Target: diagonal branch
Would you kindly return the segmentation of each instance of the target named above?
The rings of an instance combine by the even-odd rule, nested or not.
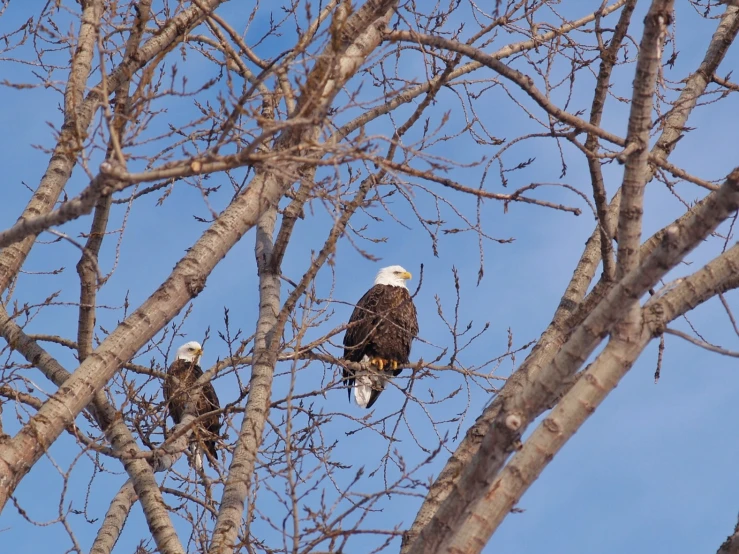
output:
[[[104,3],[100,0],[93,0],[85,4],[82,14],[77,46],[71,65],[70,72],[65,91],[64,120],[60,136],[46,172],[32,198],[19,219],[19,223],[51,210],[71,174],[79,146],[91,119],[86,117],[78,112],[90,72]],[[36,239],[34,235],[25,237],[21,243],[4,248],[0,254],[0,292],[4,291],[16,275]]]
[[[88,187],[77,197],[62,204],[60,208],[49,213],[28,219],[22,218],[10,228],[0,233],[0,248],[4,248],[25,240],[30,237],[34,238],[43,231],[51,227],[61,225],[79,217],[91,213],[99,199],[110,195],[113,191],[114,181],[107,172],[101,171],[90,183]],[[107,161],[105,166],[101,166],[101,170],[110,165]]]
[[[141,500],[142,507],[156,543],[161,552],[179,554],[184,552],[170,520],[151,468],[146,461],[135,456],[140,450],[131,432],[102,392],[98,392],[93,399],[91,412],[99,426],[104,432],[115,452],[123,459],[124,466]],[[31,363],[42,371],[47,378],[60,388],[69,383],[71,374],[24,332],[8,315],[4,308],[0,305],[0,332],[11,347],[19,352]],[[72,423],[72,418],[66,426]]]
[[[735,246],[711,262],[701,270],[673,285],[669,285],[650,299],[639,313],[643,324],[638,335],[628,342],[614,336],[600,355],[585,371],[554,409],[532,434],[509,462],[491,487],[493,491],[485,500],[484,512],[477,511],[487,520],[487,531],[492,533],[565,443],[569,440],[620,381],[653,338],[663,332],[675,332],[666,328],[667,324],[696,306],[719,293],[719,289],[734,272],[729,268],[739,260],[739,246]],[[715,349],[723,354],[736,355],[736,353]],[[731,538],[723,545],[730,548]],[[711,346],[701,342],[700,346]],[[695,294],[702,290],[704,294]]]
[[[476,521],[475,529],[467,529],[468,533],[476,533],[478,540],[486,541],[498,527],[528,488],[537,478],[561,448],[574,434],[624,376],[654,336],[652,327],[644,325],[636,339],[626,343],[613,336],[603,351],[576,382],[570,390],[526,441],[522,449],[516,453],[492,484],[493,492],[470,509],[482,519]]]
[[[571,280],[549,325],[530,354],[519,367],[507,380],[506,384],[469,430],[430,489],[422,506],[411,528],[404,537],[401,553],[406,554],[420,531],[427,525],[444,500],[456,485],[462,472],[479,449],[481,441],[509,398],[517,396],[521,390],[535,380],[543,367],[550,363],[571,332],[598,303],[603,297],[611,285],[605,281],[599,281],[585,299],[586,293],[600,260],[601,243],[600,228],[596,228],[588,240]],[[688,77],[675,106],[663,120],[663,130],[652,152],[653,156],[665,159],[671,154],[683,132],[687,121],[708,83],[706,76],[714,74],[739,32],[739,7],[728,6],[706,50],[706,54],[697,69]],[[618,211],[620,191],[612,202],[608,214],[607,228],[615,227],[614,216]]]
[[[598,305],[557,353],[550,364],[540,370],[536,379],[522,389],[517,396],[508,398],[503,408],[492,421],[481,443],[478,451],[463,471],[456,486],[414,542],[409,551],[413,553],[447,551],[451,552],[463,541],[471,550],[459,550],[467,552],[478,551],[468,543],[467,538],[477,545],[475,528],[479,513],[473,509],[481,499],[492,495],[491,484],[531,421],[556,399],[560,388],[577,370],[611,329],[624,315],[631,305],[651,288],[691,250],[696,246],[722,221],[739,206],[739,167],[727,179],[718,192],[712,194],[692,212],[692,217],[669,226],[663,236],[662,244],[654,250],[644,262],[623,278]]]
[[[720,547],[717,552],[717,554],[739,554],[739,522],[735,525],[733,534],[727,537],[725,541]]]
[[[140,497],[137,491],[142,490],[141,484],[136,486],[136,479],[132,476],[121,487],[109,506],[102,524],[97,534],[90,551],[91,554],[110,554],[122,531],[130,511],[134,504]],[[160,472],[171,468],[187,447],[192,430],[192,424],[195,420],[195,406],[189,401],[185,407],[182,419],[172,430],[166,441],[159,446],[159,451],[149,463],[155,465],[151,468],[155,472]],[[126,453],[125,459],[143,458],[142,453],[135,444]],[[146,512],[148,504],[147,498],[155,492],[151,488],[144,491],[146,495],[141,503]],[[160,506],[165,505],[160,494],[156,501]],[[157,534],[161,534],[158,529],[151,533],[156,538]],[[159,491],[159,486],[154,482],[153,488]],[[147,514],[147,522],[152,518]]]
[[[265,207],[277,201],[284,191],[285,184],[274,177],[261,174],[255,178],[247,189],[231,203],[180,261],[166,281],[135,311],[114,330],[106,339],[79,367],[61,389],[46,402],[42,408],[21,430],[13,439],[0,448],[0,508],[5,504],[8,495],[68,423],[79,413],[120,367],[130,358],[204,288],[206,279],[215,266],[253,225]]]
[[[98,532],[90,550],[90,554],[111,554],[114,547],[122,531],[131,509],[138,498],[132,483],[129,479],[120,489],[111,502],[106,513],[102,524]]]
[[[92,88],[85,99],[80,101],[89,74],[100,15],[98,11],[103,4],[100,0],[86,2],[81,26],[78,53],[74,59],[65,97],[65,118],[61,133],[44,175],[32,198],[19,219],[24,220],[46,214],[52,210],[68,180],[76,163],[80,140],[87,132],[95,113],[105,101],[103,91],[115,91],[121,83],[158,56],[174,46],[188,31],[202,20],[205,14],[196,6],[190,6],[171,19],[129,59],[124,60],[106,79],[105,86],[101,82]],[[0,253],[0,292],[6,290],[24,262],[35,241],[35,235],[31,234],[22,240],[3,249]],[[201,4],[211,12],[225,0],[204,0]]]

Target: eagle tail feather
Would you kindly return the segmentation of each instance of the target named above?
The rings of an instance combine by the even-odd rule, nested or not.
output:
[[[199,446],[195,443],[190,443],[189,448],[193,461],[194,468],[198,471],[203,471],[203,462],[201,450]]]
[[[373,390],[371,377],[368,375],[359,375],[355,376],[354,389],[355,400],[360,407],[367,408],[371,399]]]

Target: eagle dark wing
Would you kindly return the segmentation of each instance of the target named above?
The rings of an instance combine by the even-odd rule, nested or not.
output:
[[[419,329],[416,309],[408,289],[402,289],[395,293],[394,307],[390,315],[384,338],[391,353],[390,358],[404,364],[408,363],[413,339],[418,336]],[[393,375],[397,376],[402,370],[396,370]]]
[[[163,386],[163,395],[170,414],[174,423],[179,424],[184,414],[185,399],[183,395],[180,391],[186,390],[188,383],[188,377],[191,372],[191,363],[183,360],[177,359],[172,364],[168,370]]]
[[[220,417],[220,413],[215,413],[203,418],[201,426],[205,431],[203,441],[209,453],[216,459],[218,458],[216,444],[216,440],[220,435],[221,424]],[[209,382],[201,388],[201,395],[198,401],[198,413],[203,414],[211,411],[220,409],[220,403],[212,383]]]
[[[366,292],[356,305],[349,320],[348,327],[343,340],[344,348],[344,359],[357,362],[361,361],[365,353],[365,350],[371,334],[379,322],[380,318],[377,313],[382,290],[378,286],[374,286]]]
[[[201,367],[190,362],[178,359],[173,362],[168,371],[163,385],[163,394],[173,420],[175,424],[180,423],[184,415],[185,407],[190,398],[196,382],[203,374]],[[219,436],[221,427],[220,414],[216,413],[201,418],[193,429],[193,434],[196,441],[201,443],[213,458],[217,459],[216,440]],[[193,400],[195,404],[195,416],[199,417],[211,411],[220,409],[220,403],[212,383],[208,382],[201,387]]]
[[[363,295],[356,305],[349,320],[343,341],[344,351],[343,359],[354,362],[360,362],[364,357],[366,348],[371,332],[377,325],[379,319],[376,312],[381,290],[375,285]],[[343,383],[347,388],[348,397],[351,401],[351,393],[355,380],[353,370],[343,367]]]

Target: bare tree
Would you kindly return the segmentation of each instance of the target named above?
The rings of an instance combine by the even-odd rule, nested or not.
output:
[[[36,5],[3,3],[3,108],[10,120],[23,101],[27,121],[50,123],[29,141],[15,139],[6,148],[8,210],[21,210],[16,223],[0,231],[0,335],[5,339],[0,382],[0,511],[15,514],[4,534],[12,538],[36,525],[62,531],[65,551],[208,552],[480,552],[523,494],[653,342],[659,342],[658,379],[668,334],[688,346],[736,358],[730,345],[713,344],[688,317],[705,304],[739,335],[728,292],[739,286],[739,247],[731,244],[739,197],[739,167],[730,159],[720,168],[670,161],[673,151],[722,141],[715,131],[690,123],[697,112],[726,118],[738,86],[722,64],[739,31],[739,9],[731,3],[617,0],[559,4],[556,0],[434,4],[385,0],[261,3],[84,0]],[[341,369],[369,371],[368,365],[341,360],[341,337],[352,308],[386,260],[414,271],[421,330],[410,363],[370,411],[347,404]],[[526,259],[515,233],[542,227],[541,248],[565,251],[549,233],[566,232],[584,247],[548,326],[535,339],[514,331],[497,310],[500,296],[525,296],[527,286],[502,292],[493,282],[489,252]],[[191,405],[173,426],[160,390],[177,346],[189,340],[204,344],[206,366],[195,388],[212,381],[221,399],[220,461],[211,468],[190,467],[183,456],[200,414]],[[418,515],[375,517],[401,503]],[[33,163],[12,163],[42,155],[48,165],[40,179]],[[719,552],[739,552],[735,531]],[[580,232],[592,218],[592,235]],[[649,210],[648,193],[660,199]],[[253,239],[253,257],[242,248]]]

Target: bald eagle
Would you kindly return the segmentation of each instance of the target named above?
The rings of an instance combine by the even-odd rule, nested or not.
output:
[[[376,276],[373,287],[368,290],[358,302],[351,316],[343,341],[344,349],[343,359],[353,362],[369,362],[378,370],[377,374],[355,375],[354,370],[343,368],[343,383],[347,386],[350,400],[352,389],[358,406],[370,408],[375,402],[384,388],[386,379],[391,375],[396,376],[403,370],[398,367],[408,363],[412,341],[417,335],[419,330],[416,309],[405,282],[413,277],[403,267],[396,265],[381,269]]]
[[[201,345],[197,342],[191,341],[181,346],[176,353],[176,358],[167,371],[163,389],[164,398],[174,423],[178,424],[183,418],[187,401],[193,401],[195,405],[194,415],[198,417],[221,407],[214,388],[211,382],[204,384],[197,392],[195,397],[191,399],[191,392],[195,383],[203,374],[199,362],[203,352]],[[217,457],[216,440],[219,436],[221,424],[220,415],[216,413],[199,419],[193,428],[190,444],[190,450],[194,459],[195,467],[199,470],[203,469],[202,454],[204,452],[213,466]]]

